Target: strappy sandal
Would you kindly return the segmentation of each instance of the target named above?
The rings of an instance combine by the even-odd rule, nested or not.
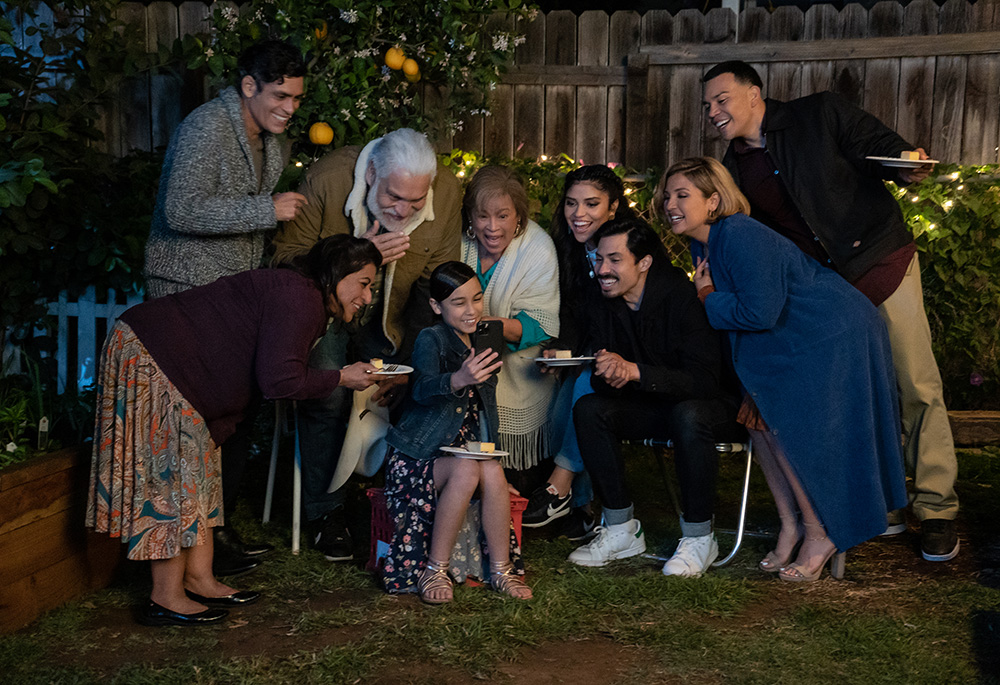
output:
[[[524,581],[514,570],[513,563],[508,562],[490,562],[490,586],[496,591],[514,598],[526,600],[532,598],[530,587]]]
[[[453,582],[448,573],[449,561],[442,562],[434,561],[429,558],[419,575],[417,581],[417,586],[419,597],[425,604],[438,605],[451,602],[454,597],[440,598],[430,598],[427,594],[440,590],[449,590],[453,592]]]
[[[786,567],[779,569],[778,574],[780,580],[790,582],[813,582],[818,580],[827,562],[831,562],[830,574],[836,580],[843,579],[846,556],[846,552],[839,552],[833,545],[815,569],[810,570],[797,563],[793,563]],[[821,523],[804,523],[807,541],[819,541],[828,540],[825,529]],[[822,536],[816,535],[816,531],[821,532]],[[814,533],[810,536],[810,528]]]

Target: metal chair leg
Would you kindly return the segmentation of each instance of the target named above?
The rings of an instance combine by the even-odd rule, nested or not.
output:
[[[723,567],[731,563],[741,547],[745,530],[746,517],[749,495],[750,479],[752,463],[752,443],[748,440],[745,446],[738,443],[735,443],[729,447],[745,447],[746,455],[746,463],[742,498],[734,547],[726,557],[713,563],[713,567]]]
[[[300,551],[301,523],[301,503],[302,495],[301,472],[301,453],[299,439],[297,404],[293,401],[293,411],[295,423],[295,436],[293,488],[292,533],[292,555],[298,555]]]
[[[269,523],[271,518],[273,495],[276,473],[276,467],[281,433],[285,417],[285,402],[278,399],[275,403],[275,425],[272,440],[272,446],[262,522]]]

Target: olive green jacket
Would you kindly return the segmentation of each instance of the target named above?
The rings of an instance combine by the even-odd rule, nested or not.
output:
[[[421,328],[434,320],[429,305],[429,277],[434,268],[447,261],[459,259],[461,235],[461,187],[454,175],[440,164],[425,209],[425,220],[409,231],[410,245],[404,257],[386,266],[382,319],[383,331],[396,350],[409,348]],[[368,226],[357,225],[348,215],[347,201],[356,183],[364,183],[364,169],[356,169],[362,150],[356,146],[348,146],[328,153],[312,165],[298,191],[309,201],[295,219],[283,225],[274,240],[274,260],[280,264],[306,252],[320,239],[340,233],[349,233],[360,237]]]

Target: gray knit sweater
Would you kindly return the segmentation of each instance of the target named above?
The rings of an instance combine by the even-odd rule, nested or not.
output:
[[[284,167],[280,147],[272,135],[264,135],[264,168],[260,192],[254,167],[252,152],[241,113],[240,95],[232,86],[220,93],[218,97],[198,107],[180,124],[170,143],[165,157],[146,255],[145,271],[148,294],[152,297],[209,283],[220,277],[234,274],[260,266],[265,232],[276,227],[276,218],[271,193]]]

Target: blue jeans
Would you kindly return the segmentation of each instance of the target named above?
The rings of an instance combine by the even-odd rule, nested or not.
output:
[[[566,379],[560,387],[553,406],[553,425],[558,434],[558,426],[564,426],[561,438],[554,446],[555,451],[554,464],[576,474],[572,483],[571,507],[583,506],[593,501],[593,490],[589,474],[585,468],[578,444],[576,431],[573,421],[572,410],[577,401],[585,395],[593,393],[591,385],[591,370],[588,366],[574,379]]]
[[[344,488],[332,493],[327,492],[334,475],[343,443],[353,399],[350,388],[337,387],[328,398],[321,400],[306,400],[297,402],[298,437],[301,454],[303,498],[303,510],[307,521],[314,521],[345,502]],[[322,369],[339,369],[346,365],[348,334],[332,325],[310,353],[309,366]]]

